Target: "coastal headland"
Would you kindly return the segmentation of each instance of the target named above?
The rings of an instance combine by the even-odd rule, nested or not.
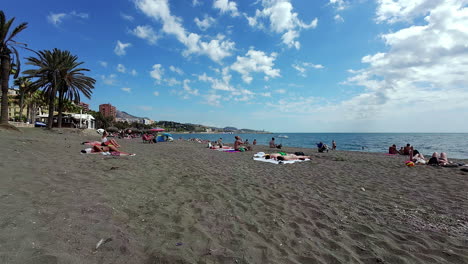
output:
[[[256,146],[252,152],[228,153],[207,149],[205,145],[181,140],[145,145],[141,139],[119,140],[123,151],[137,154],[132,157],[116,157],[97,154],[80,154],[83,141],[100,139],[95,131],[57,130],[51,132],[32,128],[20,128],[21,132],[0,130],[0,263],[468,263],[468,174],[457,168],[422,166],[408,167],[404,165],[405,157],[373,153],[338,151],[318,154],[315,149],[283,148],[288,153],[300,151],[312,156],[311,161],[279,165],[255,161],[251,158],[255,152],[273,152],[266,146]]]

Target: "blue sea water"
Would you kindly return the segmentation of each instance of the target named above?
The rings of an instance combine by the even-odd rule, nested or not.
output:
[[[387,153],[389,145],[396,144],[398,148],[409,143],[417,150],[425,155],[431,154],[434,152],[446,152],[449,158],[468,159],[468,133],[277,133],[273,134],[180,134],[174,135],[174,139],[180,137],[184,139],[195,138],[199,138],[214,141],[221,137],[225,143],[234,143],[234,136],[239,135],[243,140],[248,139],[251,143],[255,138],[258,145],[267,145],[273,136],[277,144],[282,144],[289,147],[315,148],[317,143],[321,141],[331,146],[332,139],[336,141],[338,150],[374,152]],[[284,135],[289,138],[278,138],[279,135]]]

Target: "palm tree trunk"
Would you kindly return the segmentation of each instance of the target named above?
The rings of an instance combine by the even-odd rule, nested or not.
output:
[[[1,112],[0,123],[3,124],[8,124],[8,91],[10,68],[10,56],[8,55],[1,55],[0,60],[1,60],[0,65],[1,63],[1,77],[0,75],[1,83],[2,98],[1,101]]]
[[[20,86],[20,109],[19,118],[20,122],[23,122],[23,118],[21,117],[23,117],[24,101],[24,87],[23,90]]]
[[[48,120],[47,129],[51,130],[53,126],[53,119],[55,107],[55,101],[56,87],[55,84],[50,94],[49,95],[49,105],[48,109],[49,113],[48,116]]]
[[[62,126],[62,115],[64,102],[64,94],[63,89],[60,89],[59,94],[58,111],[58,128],[61,128]]]

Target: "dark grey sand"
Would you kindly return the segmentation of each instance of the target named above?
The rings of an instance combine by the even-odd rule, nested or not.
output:
[[[286,152],[302,151],[313,156],[310,162],[278,165],[253,161],[251,156],[258,151],[270,152],[269,148],[257,146],[254,152],[226,153],[206,149],[205,145],[183,141],[170,143],[142,144],[140,140],[120,140],[122,150],[137,153],[136,157],[110,157],[80,154],[83,140],[99,140],[94,130],[88,134],[69,131],[47,132],[40,129],[22,129],[22,133],[0,131],[0,263],[468,263],[468,175],[457,168],[436,168],[427,166],[405,167],[404,157],[370,153],[341,152],[317,153],[310,149],[284,148]],[[95,249],[97,241],[108,238],[113,240]]]

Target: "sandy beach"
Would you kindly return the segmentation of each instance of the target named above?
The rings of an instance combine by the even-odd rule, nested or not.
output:
[[[64,130],[48,132],[41,129],[23,128],[20,132],[0,131],[0,263],[307,263],[468,263],[468,174],[459,169],[424,166],[408,167],[404,165],[405,157],[380,154],[337,151],[319,154],[314,149],[284,148],[287,153],[301,151],[312,156],[311,161],[278,165],[254,161],[253,154],[259,151],[272,152],[266,146],[256,146],[254,152],[226,153],[207,149],[205,145],[186,141],[176,141],[171,143],[143,144],[140,139],[118,140],[124,151],[137,154],[133,157],[116,157],[80,154],[82,140],[100,140],[95,131],[83,132]],[[109,240],[96,250],[96,245],[101,239]]]

